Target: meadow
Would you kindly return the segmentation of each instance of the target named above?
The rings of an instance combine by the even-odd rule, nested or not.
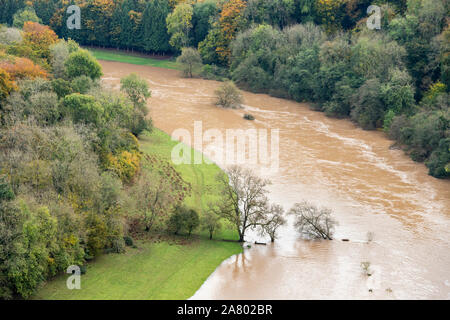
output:
[[[183,235],[178,236],[160,235],[149,235],[149,239],[136,240],[136,248],[128,247],[125,254],[104,254],[97,257],[87,265],[87,272],[81,278],[81,290],[68,290],[66,284],[68,275],[63,274],[49,281],[39,289],[33,299],[154,299],[186,299],[192,296],[196,291],[221,262],[233,255],[242,252],[242,246],[236,242],[227,242],[222,239],[233,240],[238,240],[237,233],[226,224],[223,229],[214,236],[210,241],[206,232],[198,231],[190,237]],[[185,181],[190,183],[192,187],[191,196],[185,199],[185,204],[195,209],[201,213],[207,202],[217,197],[215,185],[215,177],[221,170],[218,166],[205,164],[197,165],[182,164],[175,167]],[[165,160],[169,160],[172,148],[179,142],[173,140],[164,132],[154,128],[153,133],[145,133],[140,140],[141,149],[145,154],[157,156]]]

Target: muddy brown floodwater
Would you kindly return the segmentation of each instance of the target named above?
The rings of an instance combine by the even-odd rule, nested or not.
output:
[[[391,143],[382,132],[364,131],[354,126],[350,121],[327,118],[323,113],[311,111],[306,105],[261,94],[244,93],[244,109],[226,110],[214,106],[214,91],[220,83],[199,79],[182,79],[177,71],[150,67],[102,61],[105,83],[117,88],[120,78],[134,71],[148,80],[152,91],[149,107],[155,126],[170,134],[176,129],[183,128],[193,133],[194,121],[202,121],[203,130],[215,128],[221,130],[242,128],[279,129],[279,169],[276,173],[252,166],[258,173],[272,180],[270,200],[279,203],[287,210],[296,202],[307,200],[317,205],[331,208],[335,217],[339,222],[333,241],[309,241],[300,239],[291,224],[278,231],[280,236],[276,243],[265,246],[253,245],[242,254],[233,256],[222,263],[191,299],[450,299],[450,181],[438,180],[427,175],[426,167],[411,160],[399,150],[389,150]],[[361,265],[365,261],[370,261],[371,277],[364,276]],[[248,112],[255,116],[256,121],[246,121],[241,117]],[[264,240],[254,234],[249,234],[247,241]],[[373,233],[373,240],[368,242],[367,232]],[[347,237],[349,242],[340,241]]]

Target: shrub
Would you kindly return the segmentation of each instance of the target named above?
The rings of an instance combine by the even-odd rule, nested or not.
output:
[[[242,95],[237,87],[236,87],[232,81],[228,81],[223,84],[217,89],[216,89],[215,93],[217,97],[216,105],[226,108],[240,108],[243,100]]]
[[[134,244],[134,243],[133,239],[129,236],[124,236],[124,241],[126,246],[128,246],[132,247]]]

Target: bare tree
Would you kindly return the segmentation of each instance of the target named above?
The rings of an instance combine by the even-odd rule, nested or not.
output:
[[[264,234],[264,233],[269,235],[272,243],[277,238],[276,233],[279,227],[286,224],[287,221],[284,217],[284,210],[281,206],[276,204],[272,204],[266,215],[262,224],[261,233]]]
[[[327,208],[319,208],[305,201],[301,203],[297,203],[290,209],[289,214],[292,214],[296,216],[295,226],[299,231],[302,234],[308,237],[315,238],[320,238],[325,239],[332,240],[332,236],[334,231],[334,228],[337,223],[331,216],[332,211]]]
[[[239,234],[239,241],[243,243],[245,236],[245,232],[250,228],[263,225],[265,218],[269,211],[266,186],[270,184],[270,181],[262,179],[254,175],[251,170],[245,169],[238,166],[231,166],[226,172],[227,176],[220,173],[217,177],[221,190],[222,198],[218,205],[218,212],[235,226]]]
[[[129,201],[123,206],[137,215],[143,223],[146,231],[150,231],[157,219],[167,215],[171,208],[175,203],[173,202],[172,191],[168,183],[167,179],[162,178],[159,174],[154,174],[142,173],[135,185],[131,188],[130,193],[134,196],[128,199]]]

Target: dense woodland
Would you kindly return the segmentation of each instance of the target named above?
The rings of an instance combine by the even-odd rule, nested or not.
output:
[[[197,1],[163,0],[0,0],[0,100],[0,298],[29,297],[40,283],[73,264],[82,265],[103,251],[120,252],[133,241],[127,236],[136,229],[149,231],[163,223],[177,234],[183,228],[190,234],[199,223],[198,214],[180,205],[189,188],[178,178],[173,181],[161,177],[176,176],[175,171],[158,173],[146,169],[156,159],[146,159],[139,150],[138,135],[153,128],[147,116],[146,100],[151,96],[147,82],[134,74],[122,79],[120,93],[100,87],[99,80],[102,74],[100,64],[80,45],[91,45],[159,54],[184,55],[180,62],[189,65],[184,74],[217,79],[232,79],[240,88],[311,103],[314,108],[334,117],[348,117],[365,129],[382,129],[416,161],[424,161],[431,175],[442,179],[450,176],[450,113],[449,109],[450,55],[449,3],[443,0],[374,1],[336,0],[214,0]],[[81,30],[66,29],[66,9],[71,3],[81,7]],[[381,30],[368,30],[366,9],[372,3],[382,7]],[[214,230],[218,219],[210,213],[205,223]]]
[[[19,32],[14,29],[6,29],[0,50],[0,282],[0,298],[29,297],[44,280],[66,270],[69,265],[84,266],[86,262],[103,252],[123,252],[126,245],[134,245],[131,236],[134,232],[148,231],[161,227],[174,207],[182,203],[189,190],[188,186],[177,176],[173,167],[165,165],[165,170],[152,170],[158,160],[147,157],[140,151],[137,135],[152,130],[151,120],[146,117],[148,112],[146,101],[151,94],[146,81],[133,74],[121,79],[121,91],[117,92],[102,87],[99,82],[102,73],[100,64],[85,50],[80,48],[76,42],[62,40],[47,26],[27,21]]]

